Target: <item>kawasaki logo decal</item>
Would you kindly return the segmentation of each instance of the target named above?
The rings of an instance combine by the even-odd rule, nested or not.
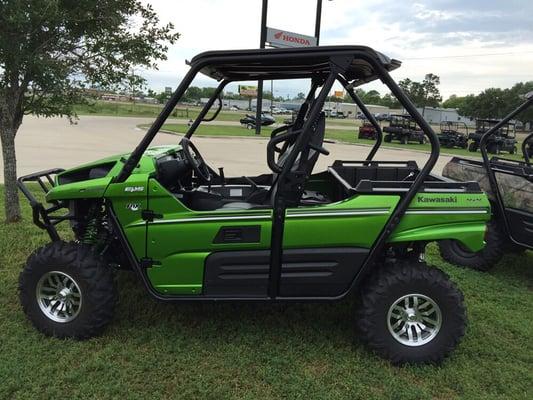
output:
[[[417,198],[417,202],[422,203],[456,203],[459,201],[458,200],[457,196],[437,197],[426,197],[418,194]]]

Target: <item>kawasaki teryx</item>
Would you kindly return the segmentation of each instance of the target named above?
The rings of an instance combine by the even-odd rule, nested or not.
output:
[[[471,180],[478,181],[492,203],[492,218],[488,226],[486,237],[487,246],[480,250],[475,252],[465,248],[462,244],[454,240],[446,240],[439,243],[441,254],[447,261],[459,265],[485,271],[489,269],[500,260],[505,253],[514,252],[521,252],[528,249],[533,250],[533,166],[531,162],[529,151],[533,142],[533,133],[526,137],[522,145],[522,150],[525,162],[497,157],[489,159],[488,154],[489,145],[493,142],[492,138],[505,128],[511,119],[516,117],[520,112],[533,105],[533,91],[526,95],[526,101],[519,107],[483,134],[480,140],[480,149],[483,161],[454,157],[444,168],[443,175],[456,181]]]
[[[384,139],[385,142],[393,142],[391,141],[396,140],[403,144],[407,144],[410,142],[414,141],[420,144],[424,144],[424,138],[425,132],[421,129],[412,115],[399,114],[397,115],[391,115],[389,125],[383,128],[383,132],[387,133]]]
[[[515,123],[508,120],[506,124],[500,124],[501,121],[497,119],[476,119],[476,130],[468,135],[468,139],[471,141],[467,149],[471,152],[476,152],[480,146],[480,142],[483,135],[497,125],[500,127],[488,137],[486,145],[487,152],[491,154],[499,154],[504,151],[514,155],[517,151],[517,144],[515,128]]]
[[[48,335],[85,339],[99,334],[112,319],[116,298],[113,276],[116,269],[133,269],[150,295],[161,301],[252,301],[256,302],[337,301],[356,294],[360,300],[354,318],[361,338],[376,352],[394,362],[439,362],[455,348],[465,331],[466,317],[462,294],[443,272],[424,263],[424,248],[429,241],[455,240],[474,252],[484,247],[485,224],[490,216],[490,204],[477,183],[447,183],[429,174],[440,154],[437,136],[387,72],[400,67],[400,63],[364,46],[329,47],[205,52],[192,59],[188,74],[132,154],[116,156],[65,171],[61,169],[46,171],[20,178],[20,187],[32,204],[35,223],[47,231],[53,242],[33,252],[20,276],[20,295],[23,309],[36,328]],[[265,147],[269,174],[248,177],[229,177],[209,167],[191,138],[215,102],[219,113],[223,88],[232,81],[310,79],[310,90],[294,123],[275,129]],[[334,161],[325,172],[311,173],[319,156],[329,155],[324,145],[325,121],[322,105],[337,81],[357,103],[362,105],[353,88],[379,78],[384,82],[427,135],[432,146],[431,156],[421,169],[413,162],[372,161],[381,141],[381,132],[366,161]],[[220,84],[178,145],[171,147],[150,147],[151,142],[198,72],[218,80]],[[37,180],[46,191],[47,208],[36,200],[25,183]],[[54,225],[68,220],[77,240],[62,242]],[[363,111],[371,121],[371,115],[363,104]]]
[[[440,124],[440,133],[438,134],[438,138],[441,145],[447,148],[454,148],[456,147],[464,149],[468,148],[468,129],[467,125],[463,122],[451,121],[442,121]]]

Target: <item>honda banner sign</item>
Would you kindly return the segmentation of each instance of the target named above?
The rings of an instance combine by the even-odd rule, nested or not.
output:
[[[267,37],[266,41],[273,47],[281,48],[300,47],[307,47],[316,46],[317,42],[316,37],[304,35],[296,33],[278,29],[267,27]]]

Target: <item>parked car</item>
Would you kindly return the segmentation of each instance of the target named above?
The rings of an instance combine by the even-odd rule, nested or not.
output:
[[[286,114],[290,113],[290,111],[282,107],[275,107],[273,108],[272,109],[272,114],[278,115],[282,114]]]
[[[256,115],[248,114],[246,114],[244,118],[240,119],[240,121],[241,125],[246,126],[247,129],[254,129],[256,125]],[[268,114],[264,113],[262,113],[261,118],[261,125],[264,126],[268,126],[274,124],[276,121],[274,117]]]
[[[390,119],[390,114],[386,113],[379,113],[374,115],[377,121],[389,121]]]

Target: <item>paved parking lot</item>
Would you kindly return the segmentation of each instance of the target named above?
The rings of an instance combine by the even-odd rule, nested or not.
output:
[[[25,118],[16,138],[18,174],[21,175],[49,168],[59,167],[68,168],[114,154],[131,152],[145,133],[136,125],[150,123],[154,119],[125,117],[106,117],[82,116],[76,125],[70,125],[68,120],[59,118],[38,118],[30,116]],[[207,161],[213,168],[224,167],[226,176],[236,176],[257,174],[268,171],[266,164],[266,141],[260,138],[196,137],[195,142]],[[325,145],[332,153],[327,157],[320,157],[316,170],[324,169],[336,159],[351,160],[360,160],[365,158],[370,148],[366,146],[334,143]],[[377,160],[415,160],[421,165],[429,157],[426,153],[406,150],[382,149],[377,156]],[[154,144],[174,144],[179,140],[176,136],[162,133],[154,139]],[[443,167],[450,157],[442,155],[435,169],[435,173],[440,173]]]

